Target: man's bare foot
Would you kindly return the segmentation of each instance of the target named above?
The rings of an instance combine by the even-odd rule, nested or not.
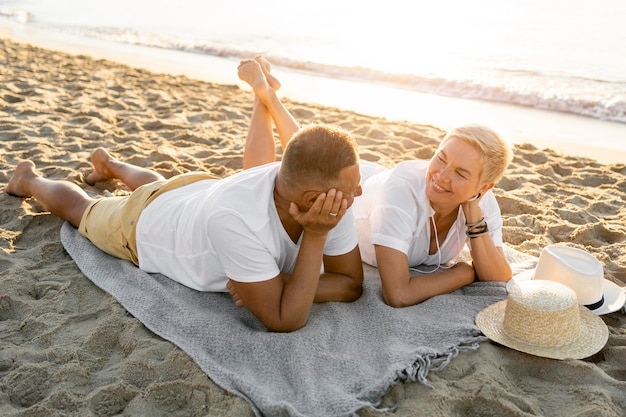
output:
[[[31,196],[27,186],[27,180],[39,177],[41,176],[36,170],[35,164],[31,161],[27,160],[19,163],[16,167],[13,176],[9,181],[5,189],[6,193],[15,196],[25,198]]]
[[[85,179],[86,183],[93,186],[96,183],[106,181],[115,177],[109,167],[111,163],[115,163],[118,161],[109,154],[102,148],[96,148],[92,154],[92,164],[95,170],[89,174]]]
[[[254,60],[242,60],[238,68],[238,75],[241,80],[249,84],[252,88],[256,95],[262,98],[267,96],[268,89],[271,88],[259,63]]]
[[[255,58],[255,61],[258,62],[264,74],[269,85],[276,91],[282,86],[279,80],[271,74],[271,66],[270,62],[261,55],[257,55]]]

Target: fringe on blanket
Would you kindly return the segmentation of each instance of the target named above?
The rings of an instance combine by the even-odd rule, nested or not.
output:
[[[435,353],[422,355],[418,356],[413,364],[400,372],[398,378],[390,386],[387,390],[391,388],[397,381],[412,382],[418,382],[434,390],[434,386],[428,382],[427,377],[430,372],[435,372],[443,370],[448,364],[462,352],[473,351],[478,349],[481,343],[489,339],[478,332],[476,335],[460,341],[457,345],[450,347],[447,352],[440,354]],[[363,404],[363,408],[369,408],[378,412],[396,412],[397,406],[380,407],[381,400],[375,403]],[[382,399],[386,392],[382,392],[377,397]]]
[[[418,357],[414,363],[408,368],[404,370],[401,379],[407,381],[412,382],[416,381],[425,385],[431,388],[435,388],[426,380],[430,371],[439,371],[443,369],[455,358],[462,352],[478,350],[480,343],[489,340],[484,336],[477,336],[461,341],[458,345],[450,347],[446,353],[442,354],[428,354]]]

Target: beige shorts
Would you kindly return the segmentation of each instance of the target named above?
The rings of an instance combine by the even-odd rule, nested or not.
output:
[[[122,259],[129,260],[138,266],[138,260],[135,235],[137,222],[141,213],[146,206],[162,193],[202,180],[211,179],[218,179],[213,174],[202,172],[191,172],[175,176],[167,180],[154,182],[141,186],[127,196],[103,197],[94,202],[84,211],[78,231],[100,249],[109,254]]]

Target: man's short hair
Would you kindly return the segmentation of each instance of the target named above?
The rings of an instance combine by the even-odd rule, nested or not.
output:
[[[284,152],[280,170],[281,180],[290,187],[325,188],[331,186],[339,177],[340,172],[345,168],[357,164],[359,160],[356,142],[349,133],[341,129],[326,125],[311,125],[301,129],[291,138]]]

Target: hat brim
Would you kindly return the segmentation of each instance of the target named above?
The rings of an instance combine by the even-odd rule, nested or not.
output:
[[[601,350],[608,340],[609,333],[608,328],[602,319],[583,306],[579,306],[580,312],[580,332],[577,338],[569,343],[556,346],[543,346],[526,342],[508,335],[503,324],[507,300],[503,300],[484,309],[476,317],[476,325],[489,339],[505,346],[519,351],[537,356],[555,359],[582,359],[590,356]]]
[[[626,292],[618,285],[607,279],[603,279],[602,285],[604,298],[604,303],[599,307],[591,311],[597,315],[602,315],[611,313],[619,310],[626,304]],[[533,278],[535,270],[531,269],[522,272],[516,275],[509,280],[506,285],[507,292],[509,291],[515,283],[531,280]]]

